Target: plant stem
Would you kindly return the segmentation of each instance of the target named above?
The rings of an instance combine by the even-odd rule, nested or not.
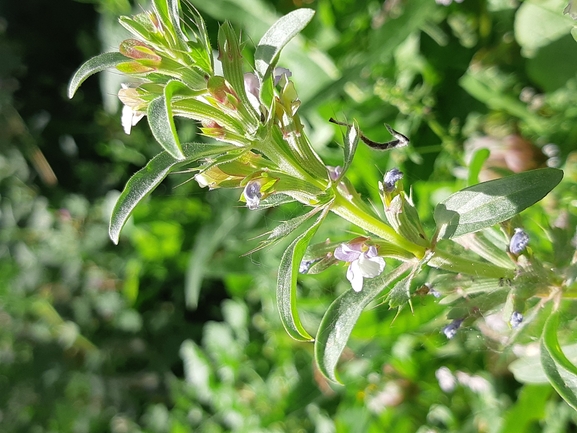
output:
[[[429,266],[453,272],[465,274],[478,277],[493,278],[513,278],[515,275],[515,270],[500,267],[489,263],[479,262],[465,257],[457,256],[441,250],[437,249],[433,257],[428,263]]]
[[[331,208],[334,213],[369,232],[378,236],[382,239],[395,245],[411,253],[416,257],[420,259],[424,256],[426,249],[409,241],[401,236],[391,227],[382,221],[367,213],[358,207],[348,199],[335,189],[335,201]]]

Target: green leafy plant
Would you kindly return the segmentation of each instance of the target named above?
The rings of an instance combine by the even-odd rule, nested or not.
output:
[[[355,123],[333,122],[347,127],[343,135],[343,160],[339,166],[326,166],[312,146],[298,112],[301,104],[289,70],[277,66],[282,49],[313,19],[314,11],[302,8],[292,12],[277,21],[264,35],[254,50],[254,65],[249,68],[242,54],[243,41],[228,21],[218,31],[218,58],[223,73],[219,76],[204,20],[191,5],[172,0],[154,0],[152,10],[132,17],[122,17],[120,23],[136,37],[122,42],[118,53],[104,53],[81,66],[70,82],[68,94],[72,97],[82,82],[92,74],[113,67],[126,74],[128,82],[118,94],[123,104],[123,124],[127,132],[144,116],[163,150],[128,181],[113,210],[109,233],[115,243],[132,212],[170,173],[187,171],[200,186],[241,189],[240,198],[251,212],[297,201],[309,211],[284,222],[270,232],[256,249],[267,248],[287,238],[292,240],[281,257],[275,296],[282,324],[292,339],[315,344],[314,354],[320,373],[338,383],[337,364],[362,311],[377,298],[400,311],[422,292],[441,296],[441,304],[450,306],[445,335],[451,339],[462,324],[470,324],[491,313],[500,311],[516,335],[538,322],[546,307],[554,311],[542,333],[541,362],[546,375],[560,395],[575,408],[576,395],[567,378],[574,378],[576,369],[557,343],[558,315],[574,288],[573,260],[558,261],[556,268],[544,265],[533,252],[518,214],[542,199],[562,181],[563,172],[555,168],[536,169],[473,185],[456,192],[439,202],[432,211],[436,225],[434,233],[427,233],[411,194],[403,188],[403,175],[397,168],[387,172],[377,187],[384,209],[378,212],[366,203],[347,176],[360,142],[376,148],[395,149],[408,145],[408,138],[388,126],[392,140],[381,144],[369,139]],[[314,338],[300,318],[297,306],[297,275],[318,273],[340,262],[347,262],[346,275],[352,287],[335,298],[323,315]],[[333,240],[313,244],[316,232],[331,212],[360,228],[362,234],[348,241]],[[198,121],[207,142],[181,143],[175,117]],[[474,178],[487,154],[480,154],[472,164],[470,179]],[[476,82],[470,78],[461,84],[474,92]],[[441,130],[437,122],[429,119],[432,129]]]

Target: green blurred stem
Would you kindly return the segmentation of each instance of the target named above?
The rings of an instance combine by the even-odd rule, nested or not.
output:
[[[411,253],[416,257],[420,259],[425,255],[426,249],[409,241],[401,236],[391,227],[382,221],[367,213],[357,206],[335,189],[335,201],[331,208],[334,213],[369,232],[378,236],[382,239],[395,245]]]
[[[429,266],[457,273],[465,274],[478,277],[493,278],[513,278],[515,275],[515,270],[504,268],[488,263],[480,262],[467,258],[461,256],[457,256],[441,250],[437,248],[434,255],[428,263]]]

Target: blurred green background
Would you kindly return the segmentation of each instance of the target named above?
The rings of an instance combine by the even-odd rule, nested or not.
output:
[[[277,267],[285,245],[243,257],[258,242],[253,238],[302,211],[296,205],[264,212],[250,212],[237,201],[240,192],[201,190],[186,173],[171,176],[134,214],[116,247],[108,238],[107,225],[112,205],[128,178],[160,150],[143,121],[126,136],[122,130],[116,93],[123,78],[113,71],[87,81],[72,101],[66,98],[67,82],[80,63],[101,52],[115,50],[125,35],[116,22],[119,15],[136,13],[147,7],[144,1],[113,0],[1,1],[0,7],[0,431],[41,433],[126,432],[176,433],[193,432],[576,432],[574,412],[545,384],[521,384],[508,369],[516,348],[501,345],[500,330],[481,326],[464,329],[450,342],[440,331],[447,323],[445,307],[431,296],[415,297],[413,310],[391,311],[384,305],[374,305],[361,316],[340,366],[344,387],[327,383],[313,366],[312,346],[291,341],[279,322],[274,296]],[[191,0],[205,18],[214,43],[219,21],[227,19],[243,31],[249,61],[256,41],[279,16],[301,6],[318,11],[312,23],[284,52],[279,65],[292,69],[309,135],[327,165],[339,165],[341,133],[327,118],[356,119],[365,134],[378,142],[388,140],[385,122],[412,138],[413,147],[391,154],[360,147],[349,177],[366,198],[378,204],[377,182],[387,168],[402,167],[428,229],[433,230],[431,207],[448,193],[467,185],[466,168],[472,151],[480,142],[492,147],[493,170],[520,171],[548,164],[569,167],[577,136],[577,44],[571,35],[573,20],[563,13],[564,1],[467,0],[445,6],[430,0],[277,0]],[[330,302],[349,287],[340,266],[317,276],[302,276],[299,291],[300,307],[307,329],[314,330]],[[335,218],[319,230],[318,238],[349,239],[354,229]],[[566,184],[554,205],[572,203],[577,197],[574,186]],[[179,122],[181,136],[200,141],[193,123]],[[534,227],[543,222],[541,207],[529,215]],[[534,248],[553,256],[551,246],[537,244]],[[566,217],[575,227],[574,203]],[[574,169],[565,175],[574,180]]]

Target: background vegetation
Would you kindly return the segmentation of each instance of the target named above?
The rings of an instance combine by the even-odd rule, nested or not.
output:
[[[290,205],[270,212],[248,212],[229,191],[203,191],[185,174],[171,176],[134,215],[116,247],[108,239],[107,226],[112,204],[128,178],[159,150],[145,125],[137,125],[129,136],[121,130],[116,94],[121,78],[113,72],[87,81],[73,101],[66,99],[67,80],[84,60],[103,51],[115,50],[124,35],[115,23],[118,16],[146,6],[144,2],[97,0],[90,2],[29,0],[26,5],[7,1],[0,4],[0,425],[2,432],[290,432],[294,431],[343,432],[417,431],[562,432],[575,430],[575,413],[530,366],[536,343],[508,339],[507,324],[493,316],[462,330],[449,342],[441,330],[448,323],[445,306],[432,296],[415,296],[413,312],[406,308],[398,316],[385,305],[374,305],[362,315],[340,366],[344,386],[329,385],[313,367],[312,346],[291,341],[280,324],[274,300],[277,266],[286,244],[244,257],[259,233],[300,212]],[[435,227],[429,210],[445,195],[465,185],[468,160],[476,146],[492,147],[484,177],[507,170],[520,171],[548,164],[565,168],[565,181],[546,201],[523,214],[534,252],[548,262],[567,260],[576,252],[571,240],[576,218],[575,158],[577,83],[577,44],[571,35],[574,20],[562,14],[564,1],[467,0],[445,6],[430,0],[392,1],[317,0],[305,1],[194,0],[215,40],[219,21],[228,19],[246,35],[246,55],[250,58],[252,45],[278,16],[303,5],[317,10],[316,18],[284,52],[280,64],[292,70],[311,140],[328,165],[337,165],[341,159],[340,133],[327,118],[357,119],[364,133],[375,140],[386,141],[385,121],[410,137],[413,146],[406,151],[379,153],[362,146],[348,175],[364,196],[378,203],[377,181],[388,168],[401,167],[429,230]],[[316,276],[302,276],[299,297],[306,326],[314,330],[328,304],[349,285],[340,266]],[[354,229],[336,218],[322,227],[317,239],[338,239]],[[192,139],[196,125],[180,123]],[[558,238],[545,237],[544,228],[551,228]],[[570,340],[575,326],[568,321]]]

